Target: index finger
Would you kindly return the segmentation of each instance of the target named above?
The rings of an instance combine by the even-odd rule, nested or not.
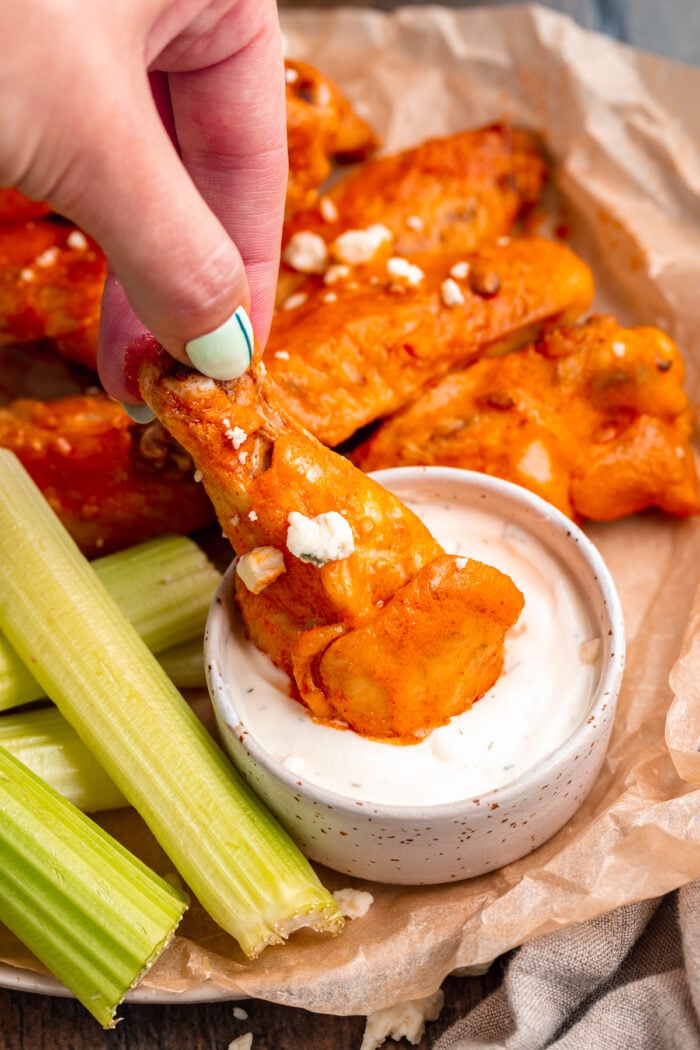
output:
[[[275,297],[287,176],[286,117],[284,63],[281,34],[274,4],[273,11],[250,41],[223,60],[205,68],[169,74],[171,104],[178,144],[183,162],[201,194],[237,246],[243,260],[250,290],[252,323],[258,341],[264,345],[269,329]],[[231,30],[225,24],[221,31],[231,32],[232,46],[236,44],[232,20]]]

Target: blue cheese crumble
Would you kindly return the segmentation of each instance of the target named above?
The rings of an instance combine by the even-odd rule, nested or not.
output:
[[[352,531],[347,521],[339,512],[331,511],[310,518],[298,512],[292,511],[288,516],[289,527],[286,540],[287,550],[302,561],[320,567],[330,562],[344,559],[354,552],[354,539]]]

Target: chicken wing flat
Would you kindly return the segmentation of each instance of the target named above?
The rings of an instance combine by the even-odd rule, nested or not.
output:
[[[61,221],[33,220],[23,223],[0,225],[0,346],[50,339],[63,356],[91,368],[95,368],[100,303],[105,274],[104,256],[96,244],[77,228]]]
[[[550,331],[535,345],[498,360],[484,360],[444,378],[385,423],[352,456],[363,470],[410,464],[437,464],[474,469],[513,481],[541,495],[570,516],[609,521],[653,506],[680,516],[699,512],[698,482],[691,444],[692,414],[683,384],[684,364],[676,345],[654,327],[622,328],[612,318],[598,316],[584,324]]]
[[[574,320],[589,307],[594,290],[590,269],[565,246],[543,239],[520,239],[485,247],[473,254],[435,253],[407,258],[392,256],[390,239],[369,263],[343,269],[342,278],[332,271],[308,277],[303,288],[275,316],[264,360],[282,403],[301,423],[326,445],[337,445],[351,436],[357,429],[392,412],[414,397],[426,383],[483,355],[508,351],[533,339],[545,324]]]
[[[119,405],[100,395],[68,397],[54,401],[18,400],[0,410],[0,446],[14,450],[82,550],[90,557],[117,549],[168,532],[189,533],[215,520],[207,495],[193,479],[193,465],[188,455],[177,446],[158,423],[143,427],[133,423]]]
[[[547,178],[546,164],[533,134],[499,123],[427,140],[412,148],[370,160],[331,187],[315,206],[294,217],[285,227],[284,245],[299,231],[313,231],[329,244],[342,232],[381,223],[393,233],[395,250],[402,254],[440,250],[468,251],[510,232],[516,220],[539,200]]]
[[[233,383],[219,383],[193,374],[161,352],[153,351],[140,373],[143,397],[179,443],[193,456],[224,531],[239,555],[237,589],[240,607],[251,639],[291,676],[297,695],[317,719],[350,727],[366,735],[409,743],[472,704],[491,686],[502,670],[504,634],[521,612],[523,598],[510,579],[491,567],[446,555],[421,522],[398,499],[308,434],[282,409],[256,362],[250,372]],[[421,656],[409,660],[406,637],[416,638]],[[430,689],[431,681],[440,681],[440,689]],[[373,678],[371,695],[364,687]]]
[[[377,139],[368,124],[358,116],[347,99],[334,82],[307,63],[286,59],[286,77],[287,135],[290,173],[287,191],[286,212],[289,217],[299,209],[310,206],[317,197],[317,190],[331,172],[331,160],[347,163],[364,160],[378,145]]]

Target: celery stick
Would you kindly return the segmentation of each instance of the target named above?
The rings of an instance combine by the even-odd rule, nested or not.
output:
[[[157,653],[202,635],[208,610],[221,577],[204,553],[191,539],[180,536],[166,536],[151,540],[94,561],[92,567],[126,616],[151,650]],[[43,691],[30,671],[21,661],[8,641],[0,635],[0,712],[41,698]],[[193,667],[183,667],[183,680],[175,680],[182,688],[188,687],[193,679]],[[171,660],[177,674],[177,663]]]
[[[203,636],[199,636],[157,654],[158,661],[168,676],[178,688],[185,689],[206,688],[206,677],[204,661],[204,649]]]
[[[235,771],[116,606],[13,453],[0,449],[0,627],[39,682],[135,809],[139,812],[209,914],[252,956],[302,925],[335,932],[343,924],[334,899],[321,884],[308,862]]]
[[[185,898],[0,746],[0,912],[3,922],[106,1028],[115,1027],[114,1012],[126,992],[150,966],[170,941],[186,907]]]
[[[31,769],[45,782],[83,812],[92,813],[128,805],[122,794],[56,707],[52,706],[38,710],[24,711],[0,716],[0,745]]]

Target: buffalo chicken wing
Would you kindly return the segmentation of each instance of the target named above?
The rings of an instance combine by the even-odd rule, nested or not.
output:
[[[440,380],[412,404],[387,421],[352,455],[355,462],[365,470],[412,464],[457,466],[499,476],[533,490],[571,516],[608,521],[654,506],[674,515],[689,515],[700,511],[696,471],[691,444],[692,414],[683,385],[683,359],[673,342],[657,329],[646,327],[623,329],[610,317],[594,317],[585,324],[549,332],[535,345],[498,360],[484,360]]]
[[[265,354],[265,363],[282,404],[323,443],[335,446],[350,437],[357,429],[392,412],[416,396],[429,381],[484,355],[506,352],[533,339],[545,325],[575,319],[590,305],[594,286],[589,268],[566,247],[544,239],[519,239],[468,254],[429,253],[409,259],[393,256],[391,240],[380,246],[370,262],[308,277],[303,288],[276,313]]]
[[[156,422],[146,427],[133,423],[119,405],[100,395],[72,396],[53,401],[17,400],[0,410],[0,446],[14,451],[85,554],[92,557],[168,532],[189,533],[214,521],[213,509],[201,487],[194,481],[191,459]]]
[[[332,160],[344,163],[362,161],[375,149],[378,143],[371,128],[356,113],[348,100],[334,82],[307,63],[287,59],[285,63],[286,87],[287,134],[289,163],[289,174],[286,203],[286,213],[289,217],[302,208],[310,206],[317,198],[317,190],[330,174]]]
[[[233,383],[221,383],[199,377],[155,350],[140,373],[143,396],[179,443],[193,456],[224,531],[239,556],[237,590],[241,611],[251,639],[291,676],[297,696],[317,719],[346,726],[368,736],[410,743],[471,705],[492,685],[502,670],[504,634],[520,614],[523,598],[510,579],[489,566],[446,555],[421,522],[398,499],[339,456],[316,441],[285,413],[255,362],[252,371]],[[407,639],[414,638],[419,654],[414,661],[407,658]]]
[[[105,259],[97,245],[74,226],[56,220],[38,220],[0,226],[0,344],[9,345],[49,339],[63,356],[80,364],[95,368],[100,304],[105,274]]]
[[[395,255],[440,251],[468,252],[510,233],[515,222],[535,205],[546,181],[546,166],[533,136],[500,123],[426,141],[408,150],[370,160],[331,187],[314,206],[299,213],[285,224],[278,301],[282,301],[300,286],[303,272],[315,272],[324,253],[331,257],[340,236],[379,224],[391,234]]]

